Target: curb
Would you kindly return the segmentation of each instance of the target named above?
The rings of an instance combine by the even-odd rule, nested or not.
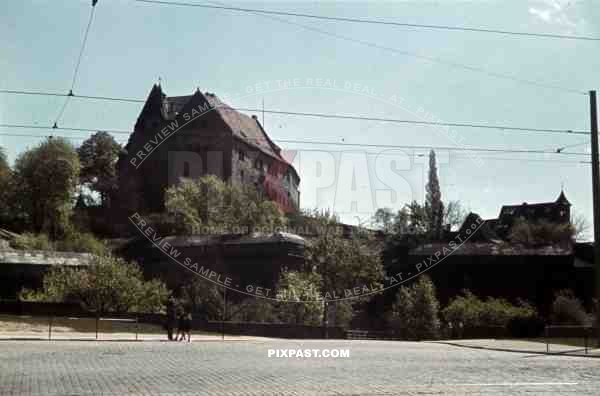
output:
[[[571,350],[560,352],[552,352],[536,351],[515,349],[501,348],[490,347],[469,345],[451,342],[441,341],[428,341],[431,343],[443,344],[457,347],[474,349],[517,353],[528,354],[548,355],[555,356],[584,357],[582,358],[600,358],[600,354],[596,354],[592,355],[588,354],[577,354],[571,353],[577,351],[584,351],[584,349],[579,349]]]

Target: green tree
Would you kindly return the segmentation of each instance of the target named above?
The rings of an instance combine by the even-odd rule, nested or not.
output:
[[[576,231],[572,223],[558,224],[544,220],[536,221],[528,221],[522,218],[518,218],[512,226],[510,231],[509,238],[511,242],[533,247],[540,246],[572,242],[575,236]]]
[[[228,308],[228,312],[227,319],[232,321],[245,322],[276,323],[280,322],[279,312],[274,303],[270,300],[259,298],[251,297],[245,299],[238,304],[232,304],[232,306]]]
[[[90,190],[99,194],[102,206],[106,207],[110,207],[110,198],[117,187],[117,183],[116,164],[121,147],[109,133],[103,131],[99,131],[83,142],[81,146],[77,149],[77,152],[81,166],[80,179],[81,184]]]
[[[250,233],[257,230],[264,230],[271,231],[286,224],[286,220],[272,201],[261,198],[256,188],[252,186],[225,182],[213,175],[209,175],[196,179],[186,179],[166,191],[165,204],[168,212],[175,217],[176,221],[183,224],[186,233],[195,233],[205,227],[209,230],[221,230],[226,233]]]
[[[281,275],[277,287],[277,297],[279,301],[274,305],[280,322],[287,323],[309,325],[320,325],[324,310],[324,303],[322,299],[320,287],[322,278],[319,274],[312,272],[306,272],[284,271]]]
[[[319,274],[321,278],[319,288],[324,299],[325,307],[323,314],[323,322],[328,321],[328,301],[348,297],[347,291],[351,291],[358,286],[362,291],[364,286],[371,289],[379,287],[383,279],[384,273],[381,257],[381,244],[372,238],[369,233],[348,236],[343,234],[343,230],[336,216],[331,213],[313,211],[296,220],[299,225],[303,226],[310,236],[306,241],[305,252],[305,263],[307,271],[313,271]],[[371,297],[355,299],[362,301]]]
[[[466,289],[462,294],[454,297],[442,311],[442,315],[445,321],[450,324],[453,328],[485,326],[507,326],[511,320],[520,319],[528,319],[537,317],[537,313],[534,307],[524,301],[520,301],[517,305],[512,304],[505,299],[489,297],[484,301]]]
[[[442,195],[439,182],[436,158],[434,150],[431,150],[429,156],[429,172],[428,181],[426,187],[426,200],[425,207],[427,215],[428,229],[433,239],[440,239],[443,234],[444,206],[442,199]]]
[[[14,172],[15,178],[14,182],[17,189],[15,199],[25,216],[25,220],[35,232],[44,232],[54,239],[61,237],[69,227],[69,221],[72,210],[79,173],[79,162],[77,154],[73,147],[63,138],[49,138],[36,147],[21,154],[16,160]]]
[[[571,290],[563,290],[556,293],[551,309],[551,321],[556,324],[577,325],[583,325],[588,323],[589,319],[588,315],[585,310],[582,303],[574,294]]]
[[[396,300],[388,317],[391,325],[398,330],[401,336],[411,339],[434,339],[438,337],[440,328],[439,311],[439,303],[435,294],[435,286],[429,277],[425,276],[420,276],[418,281],[409,287],[402,286],[398,292]]]
[[[13,178],[12,171],[9,166],[6,154],[3,148],[0,146],[0,228],[4,223],[9,223],[13,215],[11,208],[11,194],[13,190]]]
[[[306,219],[306,223],[312,223],[315,230],[315,236],[307,240],[305,256],[307,268],[315,271],[321,275],[321,289],[326,299],[335,299],[334,292],[339,297],[343,297],[346,290],[352,289],[357,286],[375,286],[380,285],[384,274],[380,256],[381,247],[379,242],[371,238],[368,234],[360,235],[344,236],[341,230],[340,223],[335,215],[326,212],[319,214],[314,213]]]
[[[162,311],[169,293],[165,285],[159,280],[145,281],[141,270],[135,263],[129,263],[120,258],[109,256],[96,256],[88,268],[55,267],[45,274],[43,281],[43,286],[40,291],[22,290],[21,299],[54,302],[76,302],[81,304],[83,308],[102,314],[110,312],[142,312],[146,313]]]
[[[183,304],[191,308],[192,312],[197,315],[206,320],[223,320],[223,315],[224,301],[222,288],[208,281],[198,277],[193,277],[181,287],[181,300]]]

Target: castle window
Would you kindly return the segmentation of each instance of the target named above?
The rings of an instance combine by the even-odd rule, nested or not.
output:
[[[244,151],[240,150],[238,153],[238,158],[240,161],[244,161],[245,159],[245,155]]]
[[[243,183],[244,177],[244,172],[242,169],[240,172],[240,178]]]

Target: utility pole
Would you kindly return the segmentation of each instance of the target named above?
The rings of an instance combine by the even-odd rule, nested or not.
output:
[[[596,90],[589,91],[590,107],[591,139],[592,167],[593,209],[594,235],[594,259],[595,285],[595,293],[597,300],[596,305],[596,330],[599,343],[600,341],[600,176],[598,144],[598,126],[597,113]]]

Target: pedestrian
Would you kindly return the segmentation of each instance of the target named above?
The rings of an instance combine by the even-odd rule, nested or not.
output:
[[[166,329],[169,342],[174,340],[174,331],[177,324],[177,317],[176,300],[172,295],[167,302],[166,313]]]
[[[185,336],[187,335],[187,343],[191,342],[192,317],[191,310],[187,309],[186,309],[182,317],[182,333],[181,338],[178,340],[181,341],[185,340]]]
[[[177,333],[175,337],[175,341],[179,341],[183,338],[185,323],[184,325],[185,312],[183,308],[184,307],[179,306],[177,310]]]

